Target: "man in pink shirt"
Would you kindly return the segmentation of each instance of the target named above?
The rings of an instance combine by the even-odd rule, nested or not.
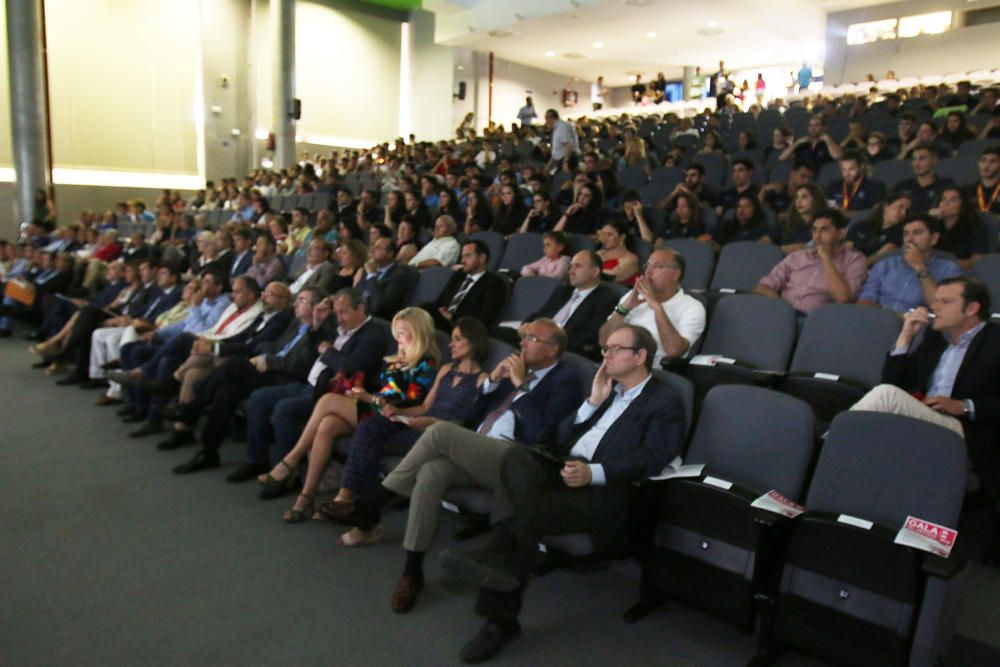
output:
[[[801,313],[808,313],[829,302],[846,303],[855,301],[868,272],[864,254],[844,247],[843,243],[846,235],[847,219],[838,210],[828,209],[816,213],[812,227],[812,246],[792,252],[766,275],[755,288],[753,293],[774,298],[783,298]]]

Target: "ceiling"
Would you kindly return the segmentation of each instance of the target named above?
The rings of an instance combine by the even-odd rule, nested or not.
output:
[[[684,65],[700,65],[707,73],[716,71],[719,59],[725,60],[727,69],[744,69],[791,64],[807,60],[816,65],[822,62],[826,13],[887,3],[883,0],[702,0],[696,3],[673,0],[449,0],[423,0],[423,8],[436,13],[436,42],[446,45],[493,52],[497,57],[588,81],[603,74],[606,86],[625,86],[631,73],[641,73],[644,79],[654,78],[660,70],[669,78],[678,78]]]

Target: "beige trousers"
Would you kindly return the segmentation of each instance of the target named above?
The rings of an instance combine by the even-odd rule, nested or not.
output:
[[[928,407],[916,398],[904,390],[896,386],[888,384],[882,384],[873,388],[854,405],[849,409],[856,410],[891,413],[918,419],[949,429],[964,439],[964,432],[961,422],[953,416],[938,412]]]

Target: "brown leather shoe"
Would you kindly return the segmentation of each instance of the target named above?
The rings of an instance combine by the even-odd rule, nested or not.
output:
[[[418,593],[422,592],[423,584],[423,577],[403,576],[394,591],[391,600],[391,606],[393,611],[397,613],[405,613],[411,610],[415,605]]]
[[[93,404],[97,407],[103,407],[120,404],[122,403],[122,399],[112,398],[106,395],[103,395]]]

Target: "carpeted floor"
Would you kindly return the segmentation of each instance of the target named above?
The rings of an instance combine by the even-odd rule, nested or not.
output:
[[[29,365],[33,360],[23,339],[0,340],[0,573],[0,664],[205,665],[456,664],[459,647],[481,624],[472,611],[473,591],[444,586],[435,553],[428,557],[428,586],[413,613],[401,616],[389,611],[388,600],[402,566],[402,511],[389,514],[383,543],[356,551],[335,545],[337,527],[314,522],[289,527],[279,517],[292,500],[257,501],[254,484],[228,485],[222,479],[242,458],[239,444],[223,446],[224,467],[182,478],[170,473],[170,467],[192,455],[190,447],[170,454],[155,451],[156,437],[132,441],[111,408],[91,407],[99,392],[61,387]],[[622,623],[621,615],[637,595],[634,568],[624,565],[586,574],[556,571],[531,584],[523,618],[525,632],[494,664],[615,664],[627,659],[638,664],[726,666],[743,665],[753,652],[753,639],[716,620],[678,605],[667,605],[636,626]],[[950,665],[1000,665],[1000,578],[995,570],[975,568]],[[447,544],[461,523],[447,518],[438,542]],[[778,665],[812,665],[813,661],[785,655]]]

